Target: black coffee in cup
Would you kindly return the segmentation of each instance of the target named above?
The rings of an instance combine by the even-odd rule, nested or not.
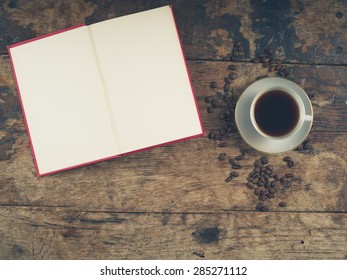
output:
[[[261,95],[256,102],[254,108],[254,117],[258,127],[263,133],[274,137],[278,137],[283,136],[289,133],[297,126],[300,116],[300,110],[298,105],[295,99],[291,95],[284,91],[278,90],[271,90]]]

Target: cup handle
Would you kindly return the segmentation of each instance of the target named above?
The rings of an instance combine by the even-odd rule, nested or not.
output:
[[[314,116],[309,115],[305,115],[304,117],[304,121],[312,121],[313,117]]]

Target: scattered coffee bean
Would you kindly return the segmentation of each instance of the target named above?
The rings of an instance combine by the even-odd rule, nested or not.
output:
[[[278,182],[276,181],[272,181],[271,183],[271,187],[274,188],[278,185]]]
[[[260,159],[262,164],[264,165],[268,164],[268,158],[266,156],[262,156]]]
[[[234,72],[230,72],[229,74],[229,78],[232,80],[236,79],[237,77],[236,73]]]
[[[226,142],[222,142],[218,144],[218,147],[222,148],[227,146],[228,143]]]
[[[219,155],[219,159],[220,161],[225,160],[226,157],[226,153],[222,153],[220,154]]]
[[[265,182],[265,186],[264,184],[265,188],[270,188],[271,186],[271,182],[270,183],[269,181]]]
[[[271,165],[267,165],[266,168],[266,169],[270,171],[270,172],[273,171],[273,167]]]
[[[262,203],[261,202],[257,204],[255,208],[257,211],[261,211],[264,212],[268,211],[268,207],[267,207]]]
[[[230,84],[232,83],[232,80],[228,77],[225,78],[225,83]]]
[[[288,204],[287,203],[282,201],[283,202],[281,202],[277,205],[280,207],[284,207]]]
[[[257,188],[254,190],[254,194],[258,196],[260,195],[261,191],[259,188]]]
[[[213,99],[211,96],[207,96],[205,99],[206,104],[207,103],[211,103]]]
[[[238,177],[239,175],[239,173],[235,171],[232,171],[230,174],[230,176],[234,177]]]
[[[291,160],[291,157],[289,156],[287,156],[283,158],[283,161],[287,162]]]
[[[343,13],[339,11],[340,12],[336,12],[335,16],[337,16],[335,17],[339,19],[343,17]]]
[[[225,180],[225,182],[230,182],[231,181],[233,177],[232,176],[228,176]]]
[[[213,108],[215,108],[219,107],[219,104],[217,100],[212,100],[211,104]]]
[[[287,166],[290,168],[292,168],[294,165],[294,161],[291,160],[287,162]]]
[[[237,160],[243,160],[244,158],[244,156],[243,155],[239,155],[234,158]]]
[[[237,66],[232,64],[228,66],[228,69],[233,71],[237,70]]]
[[[241,165],[237,164],[232,165],[232,168],[235,169],[240,169],[241,167]]]
[[[214,139],[215,134],[212,132],[211,131],[208,135],[208,138],[212,140],[213,139]]]
[[[256,188],[255,187],[253,183],[249,182],[246,184],[247,188],[252,189]]]
[[[217,88],[217,83],[215,82],[211,82],[210,85],[211,88],[213,89]]]
[[[286,179],[285,177],[281,177],[279,181],[282,183],[283,183],[287,180]]]
[[[273,198],[276,196],[272,193],[268,193],[266,196],[269,198]]]
[[[291,178],[295,177],[294,173],[286,173],[285,176],[287,178]]]
[[[273,188],[269,188],[269,193],[273,194],[276,193],[275,189]]]

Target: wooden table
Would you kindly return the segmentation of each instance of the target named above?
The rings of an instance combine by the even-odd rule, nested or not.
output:
[[[345,1],[225,1],[106,1],[1,1],[0,12],[0,239],[0,259],[347,259],[347,180],[346,176],[347,130],[347,9]],[[164,5],[172,3],[206,133],[203,137],[40,178],[36,174],[8,56],[6,45],[85,22],[91,23]],[[265,202],[268,212],[254,209],[259,200],[245,185],[248,174],[253,169],[253,162],[263,154],[249,148],[236,132],[226,136],[227,147],[219,147],[220,141],[208,139],[207,134],[218,129],[222,124],[217,113],[208,114],[205,96],[216,96],[209,84],[215,80],[220,88],[231,64],[237,65],[237,77],[232,85],[237,96],[260,75],[276,76],[276,73],[251,62],[252,58],[269,46],[276,49],[277,56],[293,75],[293,79],[311,95],[315,117],[313,130],[309,136],[312,148],[309,152],[292,151],[281,155],[269,156],[269,160],[280,175],[293,171],[300,179]],[[226,184],[225,179],[232,170],[227,160],[218,160],[219,154],[224,152],[232,157],[239,155],[240,148],[248,149],[238,176]],[[244,50],[241,56],[230,62],[235,42],[240,42]],[[283,156],[292,156],[296,166],[289,170],[282,160]],[[288,205],[282,208],[277,205],[284,200]]]

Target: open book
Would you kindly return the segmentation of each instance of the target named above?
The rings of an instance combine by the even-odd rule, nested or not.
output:
[[[152,147],[203,135],[203,129],[171,8],[166,6],[155,9],[109,20],[87,26],[81,25],[9,46],[8,48],[16,78],[17,86],[38,175],[44,175],[100,161]]]

